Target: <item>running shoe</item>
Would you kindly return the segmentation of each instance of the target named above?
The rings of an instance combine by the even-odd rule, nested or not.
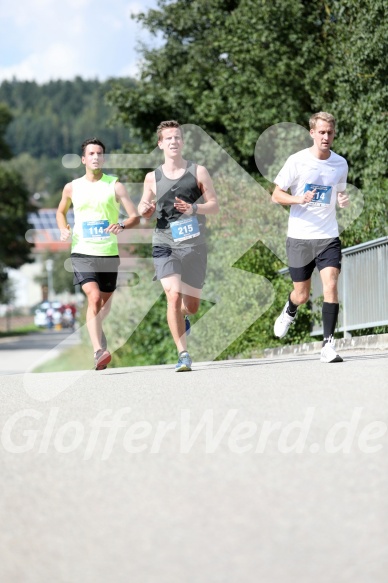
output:
[[[185,326],[186,336],[188,336],[190,334],[191,330],[191,324],[189,319],[187,315],[185,317]]]
[[[288,314],[287,309],[290,303],[287,301],[280,315],[276,320],[274,326],[274,335],[280,338],[284,337],[286,335],[289,328],[291,324],[295,321],[296,315],[292,316]]]
[[[109,351],[100,349],[94,353],[94,356],[95,370],[103,370],[107,368],[107,366],[111,361],[111,355]]]
[[[184,351],[179,354],[179,357],[178,362],[175,367],[175,371],[178,372],[191,371],[192,369],[191,370],[192,361],[187,351]]]
[[[326,363],[343,362],[342,357],[337,354],[335,350],[335,342],[333,336],[330,336],[327,342],[323,347],[321,351],[321,355],[320,360],[321,362]]]

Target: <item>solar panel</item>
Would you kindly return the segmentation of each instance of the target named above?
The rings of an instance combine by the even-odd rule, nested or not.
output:
[[[57,226],[56,217],[57,209],[40,209],[35,213],[30,213],[28,216],[28,221],[32,227],[26,233],[26,240],[34,244],[34,251],[40,252],[43,251],[52,251],[52,252],[65,250],[69,248],[71,242],[64,242],[60,241],[60,232]],[[67,221],[72,229],[74,226],[74,212],[72,208],[67,213]]]

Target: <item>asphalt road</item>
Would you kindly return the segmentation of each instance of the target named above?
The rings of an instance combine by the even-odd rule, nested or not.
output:
[[[291,358],[197,363],[193,372],[177,374],[168,366],[61,373],[6,375],[1,377],[1,496],[0,580],[5,583],[258,583],[385,583],[388,570],[388,466],[387,449],[388,353],[361,352],[345,354],[345,363],[329,365],[320,363],[317,355]]]
[[[25,373],[32,370],[49,358],[53,358],[59,354],[61,350],[79,343],[79,337],[77,332],[74,333],[70,330],[47,330],[40,331],[40,332],[17,336],[0,338],[0,375]]]

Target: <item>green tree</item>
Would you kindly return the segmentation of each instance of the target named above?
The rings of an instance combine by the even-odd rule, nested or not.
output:
[[[25,236],[26,231],[32,227],[28,222],[28,213],[34,211],[29,202],[28,193],[26,189],[21,176],[13,170],[8,169],[6,163],[0,161],[0,238],[1,242],[0,253],[0,265],[10,267],[17,268],[27,262],[31,262],[30,255],[32,245],[26,241]]]
[[[12,120],[12,115],[8,107],[5,103],[0,103],[0,160],[6,160],[12,157],[11,150],[5,139],[6,130]]]
[[[336,147],[349,161],[350,181],[363,191],[365,202],[364,211],[357,221],[342,236],[344,246],[349,246],[387,235],[388,229],[386,198],[388,187],[388,126],[387,122],[388,110],[388,65],[386,57],[388,49],[388,28],[386,24],[386,13],[387,5],[385,0],[367,0],[361,3],[353,0],[343,0],[329,3],[331,17],[325,27],[328,40],[328,62],[326,68],[321,71],[320,83],[312,89],[313,101],[316,106],[334,111],[339,121],[339,132],[336,142]]]
[[[256,140],[268,125],[284,121],[305,123],[312,106],[310,86],[316,81],[309,71],[317,68],[322,56],[325,39],[323,24],[328,17],[322,1],[278,0],[271,2],[256,0],[235,0],[226,2],[219,0],[179,0],[171,4],[163,0],[159,4],[160,8],[138,16],[139,20],[153,33],[161,33],[165,42],[162,48],[144,51],[145,62],[140,81],[134,89],[124,90],[117,82],[110,95],[110,102],[118,107],[122,121],[130,127],[131,131],[152,139],[155,126],[161,119],[176,118],[182,123],[195,123],[202,127],[215,139],[241,164],[252,172],[257,171],[253,156]]]
[[[0,271],[0,304],[12,304],[15,298],[15,293],[14,282],[9,278],[7,272],[3,270],[4,271]]]
[[[0,178],[0,238],[1,242],[0,251],[0,297],[6,297],[7,277],[6,267],[18,268],[23,264],[31,261],[30,255],[31,245],[25,240],[25,233],[31,227],[27,219],[28,213],[32,211],[27,190],[20,174],[9,167],[9,163],[3,160],[9,158],[9,152],[4,138],[7,122],[9,123],[12,117],[6,107],[1,104],[0,109],[0,159]]]
[[[365,203],[363,214],[343,234],[344,245],[349,245],[387,234],[386,206],[388,139],[386,119],[387,113],[387,72],[388,30],[384,19],[385,0],[368,0],[362,5],[354,0],[229,0],[179,0],[172,2],[160,0],[157,9],[138,15],[140,22],[153,33],[163,36],[164,44],[160,49],[143,49],[144,65],[140,80],[134,88],[123,88],[117,81],[109,95],[110,103],[117,107],[119,119],[128,127],[132,137],[143,137],[145,151],[155,143],[154,129],[162,119],[174,118],[183,123],[197,124],[207,132],[256,178],[260,179],[253,158],[256,141],[266,128],[279,122],[295,122],[306,127],[309,116],[315,111],[326,110],[335,114],[340,128],[335,150],[348,159],[350,170],[349,182],[364,191]],[[271,281],[277,292],[273,307],[222,355],[243,353],[253,347],[288,342],[290,338],[278,341],[271,334],[273,321],[289,285],[277,271],[283,265],[258,243],[237,262],[236,267],[266,276]],[[293,341],[309,340],[310,318],[306,312],[291,332]]]
[[[81,175],[82,170],[65,168],[60,159],[56,159],[50,158],[45,155],[37,159],[27,152],[23,152],[8,161],[8,166],[16,171],[22,170],[25,183],[29,193],[39,207],[56,208],[60,200],[63,188],[66,183]]]

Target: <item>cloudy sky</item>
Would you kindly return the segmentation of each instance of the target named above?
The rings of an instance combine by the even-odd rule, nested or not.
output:
[[[95,79],[104,80],[110,77],[127,76],[135,76],[138,69],[140,55],[136,51],[136,46],[140,40],[150,43],[157,43],[135,20],[131,19],[131,15],[157,6],[157,0],[11,0],[2,3],[0,14],[0,84],[4,79],[32,80],[42,83],[58,79],[74,79],[75,75],[87,79]]]

